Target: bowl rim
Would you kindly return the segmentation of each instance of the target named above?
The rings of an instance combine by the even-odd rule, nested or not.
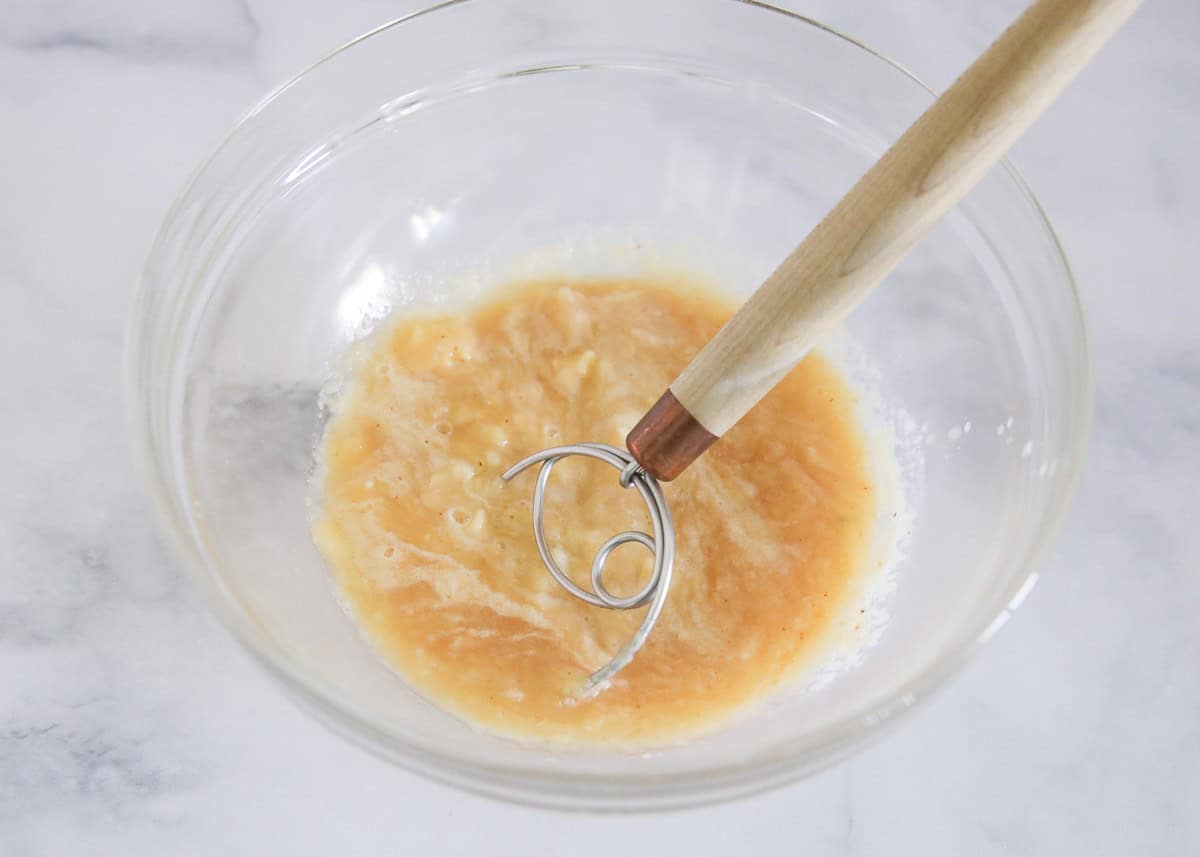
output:
[[[252,119],[320,67],[371,38],[433,13],[482,0],[442,0],[374,27],[329,51],[278,85],[242,113],[191,172],[162,218],[132,301],[124,336],[123,376],[126,422],[135,461],[160,531],[211,609],[256,662],[281,683],[292,699],[337,734],[403,768],[476,794],[531,806],[594,811],[654,811],[708,805],[786,785],[832,765],[885,734],[940,690],[994,635],[1007,616],[1023,602],[1039,576],[1036,568],[1066,516],[1083,473],[1094,411],[1093,357],[1078,283],[1058,233],[1024,177],[1006,156],[996,164],[1028,203],[1062,269],[1063,280],[1078,327],[1078,432],[1068,440],[1069,454],[1060,460],[1059,500],[1048,508],[1020,561],[1022,570],[998,596],[985,622],[960,645],[943,651],[889,696],[862,705],[810,736],[804,750],[764,761],[718,764],[651,779],[635,774],[555,772],[478,761],[413,743],[336,703],[336,696],[319,678],[309,675],[222,597],[188,531],[170,511],[172,500],[159,475],[140,382],[141,318],[154,293],[151,270],[195,185],[241,130]],[[714,0],[769,12],[837,39],[888,65],[933,96],[938,92],[907,67],[857,39],[814,18],[758,0]],[[809,744],[827,748],[812,759]]]

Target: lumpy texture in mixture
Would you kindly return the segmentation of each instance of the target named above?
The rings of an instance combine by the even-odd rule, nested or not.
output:
[[[852,394],[833,367],[816,354],[804,360],[761,404],[666,489],[678,535],[675,574],[664,612],[645,647],[610,687],[587,699],[578,695],[588,674],[605,664],[638,626],[645,610],[617,611],[591,607],[563,591],[540,563],[531,531],[532,471],[506,484],[499,474],[526,454],[566,442],[597,441],[622,446],[624,435],[731,313],[730,301],[692,287],[637,280],[541,281],[513,287],[468,314],[399,317],[365,344],[324,437],[315,537],[354,616],[404,678],[438,704],[494,732],[555,742],[642,744],[679,738],[707,728],[774,688],[819,648],[862,566],[875,503]],[[615,469],[576,457],[557,465],[547,495],[546,531],[559,564],[585,589],[595,551],[611,534],[650,527],[641,497],[618,486]],[[649,573],[649,552],[630,544],[613,553],[604,580],[617,595],[635,592]]]

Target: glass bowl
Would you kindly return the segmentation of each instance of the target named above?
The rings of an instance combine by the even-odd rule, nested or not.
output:
[[[847,329],[874,367],[882,399],[916,450],[904,556],[894,569],[882,635],[860,660],[817,689],[783,694],[709,736],[641,752],[544,749],[481,733],[423,700],[382,663],[340,607],[309,531],[308,482],[325,417],[321,391],[345,349],[390,309],[442,303],[495,286],[518,259],[571,272],[656,263],[688,268],[748,294],[933,98],[926,88],[892,62],[818,23],[760,4],[727,0],[459,0],[395,21],[337,50],[254,107],[196,173],[165,219],[132,312],[126,351],[130,429],[167,536],[228,627],[302,705],[354,741],[405,767],[485,794],[568,809],[654,809],[721,800],[799,778],[858,748],[940,686],[1003,622],[1034,581],[1033,564],[1061,516],[1079,470],[1091,410],[1089,370],[1080,307],[1064,255],[1035,199],[1009,164],[996,168],[853,316]]]

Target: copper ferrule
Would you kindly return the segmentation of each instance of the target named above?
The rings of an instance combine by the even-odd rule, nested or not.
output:
[[[675,478],[717,440],[675,397],[668,389],[630,432],[626,439],[626,447],[648,474],[661,481],[669,481]]]

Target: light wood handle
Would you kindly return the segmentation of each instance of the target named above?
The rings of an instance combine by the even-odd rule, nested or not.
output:
[[[671,467],[647,466],[661,478],[672,478],[710,443],[727,431],[803,358],[825,331],[844,319],[1002,155],[1135,10],[1141,0],[1038,0],[1004,32],[870,169],[689,364],[626,441],[640,461],[674,458]],[[690,427],[681,412],[699,425]]]

